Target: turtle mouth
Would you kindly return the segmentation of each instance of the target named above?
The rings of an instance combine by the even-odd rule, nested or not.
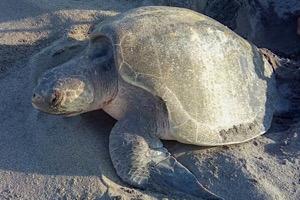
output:
[[[73,111],[68,111],[61,109],[60,109],[57,107],[54,107],[50,108],[50,110],[40,110],[43,112],[54,115],[68,117],[75,116],[80,114],[84,111],[83,110]]]
[[[84,111],[81,109],[77,111],[70,111],[72,112],[66,111],[59,109],[59,102],[63,101],[62,100],[62,98],[54,98],[53,96],[53,102],[52,102],[50,107],[46,105],[42,102],[35,100],[35,99],[31,102],[33,107],[41,112],[48,114],[63,116],[69,117],[81,114]]]
[[[32,101],[32,106],[36,109],[42,111],[39,106],[36,105],[35,102]]]
[[[33,107],[41,112],[48,114],[55,115],[59,116],[68,117],[76,116],[84,112],[83,111],[83,110],[76,111],[70,112],[63,112],[55,110],[44,110],[37,106],[33,103],[32,102]]]
[[[81,110],[79,111],[70,112],[66,114],[58,114],[64,116],[65,117],[69,117],[76,116],[82,113],[84,111]]]

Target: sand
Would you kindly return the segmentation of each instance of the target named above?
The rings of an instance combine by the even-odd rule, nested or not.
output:
[[[91,24],[134,7],[156,3],[161,5],[165,1],[147,1],[63,0],[11,0],[9,1],[0,1],[0,105],[0,199],[50,199],[182,199],[182,197],[165,195],[153,192],[132,189],[118,178],[111,163],[108,148],[108,139],[109,133],[115,121],[103,112],[97,111],[79,116],[70,118],[46,115],[33,109],[30,102],[32,87],[30,77],[30,68],[27,64],[30,56],[60,37],[67,34],[85,37]],[[171,142],[166,143],[167,147],[181,163],[188,167],[207,188],[226,199],[249,199],[253,200],[268,199],[300,199],[300,126],[298,118],[282,117],[275,117],[271,130],[264,135],[247,143],[228,147],[210,148],[204,148]],[[244,18],[240,16],[236,27],[237,31],[260,46],[264,45],[284,53],[297,52],[300,40],[293,35],[293,30],[297,27],[288,26],[284,28],[280,25],[285,21],[277,21],[278,27],[267,24],[264,30],[269,30],[260,34],[247,31]],[[276,17],[289,18],[289,14],[295,12],[295,6],[290,7],[286,4],[279,4],[275,2],[275,11],[279,13]],[[281,88],[289,88],[291,94],[297,87],[296,82],[293,89],[291,85],[283,84]],[[281,30],[286,30],[281,41],[275,44],[271,40],[278,40]],[[269,39],[264,35],[274,32]],[[293,37],[297,39],[291,41]],[[287,38],[290,33],[291,37]]]

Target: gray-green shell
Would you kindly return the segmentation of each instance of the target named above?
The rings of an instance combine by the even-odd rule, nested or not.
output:
[[[97,26],[96,31],[110,38],[114,46],[116,65],[122,78],[126,81],[147,90],[156,95],[160,96],[166,103],[168,110],[172,136],[180,142],[201,145],[218,145],[244,142],[264,133],[270,126],[274,109],[273,102],[275,102],[276,90],[272,68],[263,56],[259,53],[258,49],[223,25],[206,16],[186,9],[166,7],[142,7],[120,15]]]

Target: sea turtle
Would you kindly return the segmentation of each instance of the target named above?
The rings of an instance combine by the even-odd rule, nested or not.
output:
[[[98,109],[102,109],[118,121],[110,132],[109,149],[113,165],[121,179],[131,185],[143,189],[148,188],[163,192],[176,191],[198,197],[209,199],[217,199],[217,197],[202,186],[191,172],[176,160],[163,146],[161,140],[175,140],[182,143],[204,146],[226,145],[245,142],[264,133],[269,129],[278,99],[273,65],[259,49],[242,38],[226,27],[211,18],[187,9],[170,7],[157,7],[153,6],[134,9],[102,22],[96,27],[85,50],[77,54],[67,61],[62,61],[41,75],[33,93],[32,102],[34,107],[46,113],[70,116]]]

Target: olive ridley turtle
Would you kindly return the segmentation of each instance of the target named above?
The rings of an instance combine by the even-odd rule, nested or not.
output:
[[[175,140],[182,143],[204,146],[226,145],[245,142],[264,133],[269,129],[278,99],[274,69],[269,57],[259,49],[242,38],[229,29],[211,18],[187,9],[168,7],[141,7],[116,16],[97,25],[87,45],[68,59],[59,59],[42,69],[50,68],[40,76],[32,98],[33,107],[47,113],[70,116],[98,109],[102,109],[118,121],[110,132],[109,149],[113,165],[118,175],[125,182],[137,188],[158,190],[165,193],[175,191],[207,199],[219,199],[215,195],[203,187],[191,172],[176,160],[163,146],[161,140]],[[54,45],[45,50],[42,56],[58,48]],[[41,66],[43,60],[36,57]]]

